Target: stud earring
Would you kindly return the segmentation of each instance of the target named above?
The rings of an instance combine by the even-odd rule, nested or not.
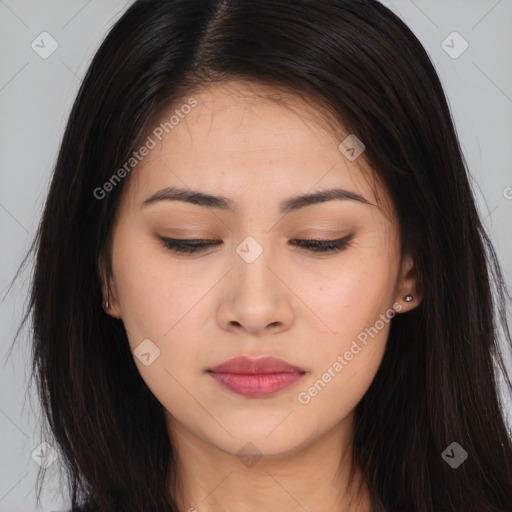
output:
[[[407,302],[409,302],[413,300],[413,296],[410,294],[409,294],[405,296],[404,299]]]
[[[108,292],[107,290],[107,298],[105,304],[105,309],[107,309],[108,311],[109,307],[109,303]]]

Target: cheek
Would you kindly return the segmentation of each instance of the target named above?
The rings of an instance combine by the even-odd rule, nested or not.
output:
[[[193,290],[184,282],[180,273],[175,271],[169,263],[169,259],[158,241],[147,239],[137,244],[131,243],[122,231],[118,238],[118,245],[113,252],[113,267],[118,301],[123,322],[127,331],[135,340],[141,337],[152,337],[161,338],[173,327],[186,312],[187,305],[193,295]],[[136,237],[132,235],[132,238],[143,239],[143,235]]]
[[[113,267],[118,301],[124,326],[135,363],[142,377],[157,398],[162,399],[171,396],[179,401],[183,391],[179,384],[183,379],[179,374],[183,369],[196,368],[201,358],[201,346],[191,342],[193,330],[198,328],[197,314],[201,309],[196,306],[205,292],[204,278],[192,282],[184,273],[178,272],[170,265],[165,253],[155,250],[154,242],[142,245],[119,244],[119,251],[113,254]]]
[[[320,275],[321,284],[317,286],[313,299],[316,313],[323,323],[322,331],[308,348],[309,359],[315,362],[313,372],[301,389],[303,400],[298,396],[298,402],[304,405],[315,402],[317,407],[328,407],[333,401],[337,401],[343,409],[355,406],[365,393],[381,363],[394,313],[392,309],[395,273],[396,269],[392,255],[380,253],[375,250],[370,250],[365,253],[360,252],[357,258],[347,258],[338,270],[329,272],[330,279]]]
[[[311,374],[301,387],[296,396],[298,404],[305,409],[310,416],[324,417],[334,424],[350,412],[365,394],[381,364],[394,314],[386,299],[389,294],[386,285],[377,290],[375,280],[367,282],[355,279],[344,280],[345,288],[340,292],[334,293],[327,302],[331,315],[330,332],[325,336],[319,336],[308,349],[310,361],[314,361],[314,367]]]
[[[377,359],[373,364],[369,364],[368,353],[361,352],[340,371],[335,371],[340,368],[333,364],[314,376],[298,390],[296,398],[297,410],[303,419],[304,427],[328,429],[337,424],[350,414],[362,398],[368,389],[374,377],[382,356],[380,351],[373,350],[372,357]]]
[[[341,260],[339,265],[331,265],[327,271],[317,274],[315,278],[316,282],[314,295],[310,297],[315,312],[323,322],[329,339],[335,345],[337,341],[350,339],[356,336],[364,329],[374,324],[390,307],[394,300],[394,282],[396,278],[396,271],[393,259],[389,254],[369,250],[354,253],[345,259]]]

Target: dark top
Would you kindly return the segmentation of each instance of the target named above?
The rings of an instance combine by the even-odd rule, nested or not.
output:
[[[65,512],[85,512],[85,507],[84,509],[83,506],[76,509],[74,511],[70,509],[71,510]],[[89,508],[88,511],[89,512],[98,512],[98,510],[97,509],[93,509]],[[58,511],[53,510],[49,512],[59,512],[59,511]],[[60,512],[63,512],[61,510]]]

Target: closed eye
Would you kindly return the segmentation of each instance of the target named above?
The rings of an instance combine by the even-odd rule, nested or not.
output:
[[[343,238],[332,240],[298,239],[290,241],[295,245],[308,251],[316,253],[333,253],[341,251],[349,246],[354,234]],[[160,237],[166,248],[174,252],[184,254],[191,254],[203,252],[209,247],[222,244],[222,241],[215,241],[204,239],[177,239]]]

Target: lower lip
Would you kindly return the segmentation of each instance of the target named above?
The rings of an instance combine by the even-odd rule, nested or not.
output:
[[[222,386],[231,391],[240,395],[251,397],[265,397],[273,394],[292,385],[302,377],[304,373],[290,372],[263,374],[245,374],[223,373],[217,373],[209,372],[210,375]]]

